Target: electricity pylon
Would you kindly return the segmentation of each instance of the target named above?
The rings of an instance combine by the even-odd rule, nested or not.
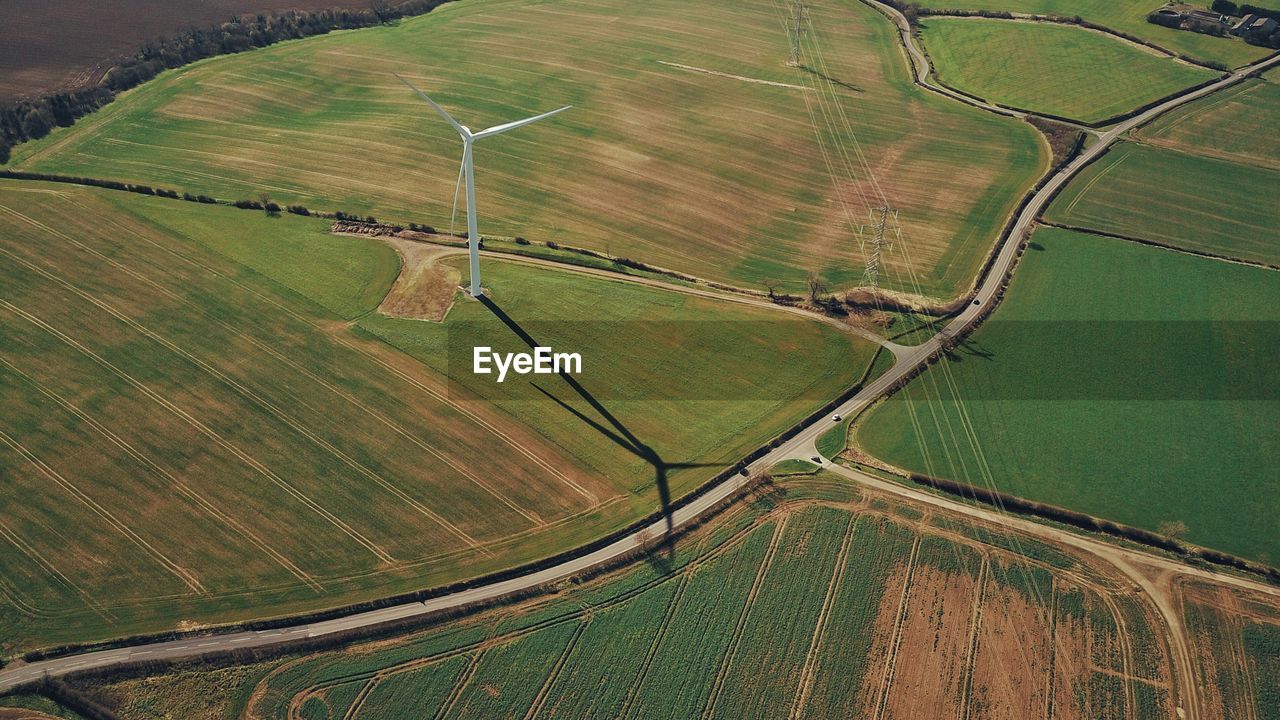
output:
[[[877,288],[883,251],[887,248],[886,235],[886,229],[896,229],[898,213],[885,205],[872,210],[873,230],[870,250],[867,256],[862,283],[863,287]],[[895,224],[890,225],[890,216]]]
[[[808,3],[803,0],[795,0],[791,7],[790,29],[791,44],[788,62],[789,66],[796,67],[800,66],[801,50],[801,37],[807,32],[809,21],[809,10]]]

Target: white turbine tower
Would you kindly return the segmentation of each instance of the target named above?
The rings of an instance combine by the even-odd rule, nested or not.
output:
[[[462,160],[459,176],[459,183],[465,174],[468,221],[468,240],[470,259],[470,293],[473,298],[479,298],[481,291],[479,260],[479,246],[480,236],[477,230],[477,220],[475,208],[475,189],[473,165],[473,146],[476,141],[520,127],[554,115],[572,107],[567,106],[545,113],[531,117],[494,126],[474,133],[453,119],[443,108],[397,73],[393,73],[398,79],[412,90],[427,103],[458,132],[464,143]],[[454,206],[456,210],[457,188],[455,184]]]

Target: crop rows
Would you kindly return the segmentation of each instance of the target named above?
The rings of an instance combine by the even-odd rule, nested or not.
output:
[[[1162,668],[1132,683],[1127,644],[1121,642],[1113,612],[1121,612],[1136,635],[1149,631],[1136,604],[1129,608],[1033,563],[929,533],[918,535],[903,521],[877,513],[859,513],[820,502],[806,506],[793,502],[769,510],[747,509],[741,514],[758,518],[750,527],[736,513],[725,518],[736,534],[705,530],[703,545],[667,574],[651,563],[541,602],[492,613],[480,620],[427,633],[409,643],[327,655],[296,664],[268,680],[259,715],[281,718],[290,698],[319,719],[325,711],[374,720],[385,716],[382,709],[411,696],[420,717],[444,720],[475,718],[862,717],[883,719],[949,715],[960,717],[1155,717],[1169,708],[1169,693]]]
[[[1280,720],[1280,623],[1251,622],[1244,627],[1243,636],[1243,647],[1249,662],[1249,668],[1254,675],[1256,691],[1255,705],[1258,711],[1259,720]]]
[[[755,714],[765,717],[786,717],[795,697],[800,677],[826,595],[828,585],[842,559],[839,552],[854,516],[846,511],[820,507],[799,512],[789,519],[762,585],[749,610],[738,646],[723,668],[722,689],[714,701],[710,717],[739,718]]]
[[[859,717],[870,704],[872,694],[868,693],[867,678],[875,676],[879,667],[872,664],[872,650],[877,620],[885,597],[896,593],[900,580],[894,577],[896,571],[901,571],[909,554],[914,536],[904,525],[871,516],[859,519],[832,606],[831,616],[824,635],[820,640],[821,654],[814,673],[813,686],[803,713],[809,717]]]

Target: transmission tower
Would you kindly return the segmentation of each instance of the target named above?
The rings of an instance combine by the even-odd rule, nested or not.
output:
[[[895,224],[897,220],[897,212],[886,205],[871,210],[872,226],[873,231],[870,251],[867,256],[862,283],[863,287],[877,288],[883,250],[887,249],[886,231],[890,229],[896,229],[896,225],[890,225],[890,217]]]
[[[794,67],[799,67],[801,60],[801,50],[802,36],[807,32],[809,24],[809,6],[805,0],[794,0],[791,5],[790,31],[791,43],[788,65]]]

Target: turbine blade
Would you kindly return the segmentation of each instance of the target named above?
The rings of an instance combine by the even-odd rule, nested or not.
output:
[[[465,167],[465,157],[460,163],[459,171],[455,188],[455,193],[453,197],[453,206],[451,212],[450,236],[454,235],[454,223],[456,216],[456,209]]]
[[[427,103],[457,131],[464,139],[469,137],[470,133],[441,107],[423,92],[414,86],[408,81],[397,73],[391,73],[404,84],[412,90],[422,99]]]
[[[473,134],[473,138],[477,140],[486,137],[499,134],[543,119],[559,113],[574,106],[566,106],[555,110],[535,116],[491,127]]]

